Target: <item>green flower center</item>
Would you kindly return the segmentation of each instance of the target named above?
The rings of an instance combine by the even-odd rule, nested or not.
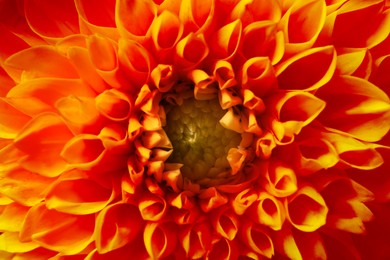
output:
[[[184,164],[181,170],[183,176],[201,185],[207,185],[214,180],[230,176],[231,168],[227,159],[229,149],[238,146],[241,140],[241,135],[233,131],[224,128],[219,122],[225,112],[221,108],[218,100],[196,100],[192,98],[184,100],[183,104],[175,106],[167,113],[166,124],[165,130],[173,146],[173,152],[167,162],[178,163]]]

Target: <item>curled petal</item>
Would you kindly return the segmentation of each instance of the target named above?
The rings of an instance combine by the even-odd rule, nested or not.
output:
[[[186,252],[186,256],[192,259],[198,259],[204,256],[211,246],[211,231],[209,226],[204,223],[200,223],[185,229],[179,233],[180,240],[182,246]]]
[[[286,52],[291,53],[296,53],[312,46],[320,33],[325,22],[326,14],[326,6],[325,2],[321,1],[309,0],[311,1],[303,1],[295,2],[283,17],[281,23],[287,42],[286,45]]]
[[[116,3],[115,18],[116,24],[118,28],[120,34],[126,38],[137,39],[143,39],[149,32],[152,23],[155,19],[156,15],[156,8],[155,4],[151,1],[147,0],[117,0]]]
[[[248,208],[257,200],[258,196],[251,188],[249,188],[242,191],[235,196],[234,200],[231,200],[232,207],[234,211],[237,215],[243,215]]]
[[[143,146],[149,149],[156,148],[161,148],[172,149],[172,144],[171,144],[167,135],[164,130],[161,130],[157,131],[147,131],[143,132],[142,139]]]
[[[98,215],[96,219],[96,226],[95,230],[97,235],[96,238],[96,247],[98,252],[102,254],[122,247],[131,242],[135,239],[142,228],[143,222],[137,207],[133,205],[124,203],[117,203],[104,208]]]
[[[151,74],[151,78],[153,82],[160,92],[168,92],[176,83],[177,78],[176,80],[175,74],[171,65],[159,64],[152,70]]]
[[[302,52],[292,57],[280,64],[276,68],[276,73],[279,87],[283,89],[294,90],[308,90],[306,91],[317,89],[326,84],[333,76],[336,66],[336,58],[337,56],[335,50],[332,46],[327,46],[323,47],[313,48]]]
[[[252,91],[248,89],[244,89],[244,93],[243,94],[244,98],[243,103],[244,106],[252,111],[257,114],[261,114],[265,110],[265,106],[263,100],[256,96]]]
[[[86,179],[81,179],[65,178],[59,180],[52,184],[46,195],[46,205],[48,209],[53,209],[62,212],[77,215],[82,215],[94,213],[99,211],[106,207],[110,201],[114,199],[115,194],[113,190],[111,191],[101,186],[92,180]]]
[[[285,205],[287,212],[287,217],[293,226],[302,231],[307,232],[311,232],[316,230],[322,226],[325,225],[328,212],[328,208],[323,198],[313,187],[305,186],[299,190],[287,200],[285,201]]]
[[[199,193],[200,205],[201,209],[205,212],[208,212],[215,208],[217,208],[227,203],[228,201],[227,197],[217,191],[216,188],[212,187],[201,191],[200,195]]]
[[[228,112],[219,120],[220,124],[227,129],[233,130],[234,131],[238,133],[243,133],[244,131],[242,121],[244,121],[242,117],[244,116],[240,115],[239,115],[234,112],[232,108],[229,108]]]
[[[144,170],[143,164],[137,160],[136,156],[130,156],[128,160],[128,169],[131,181],[136,185],[138,185],[142,182],[143,178]]]
[[[176,50],[176,59],[175,63],[179,66],[183,66],[185,68],[190,68],[195,66],[199,64],[206,58],[209,53],[209,50],[205,39],[203,34],[196,34],[190,33],[185,37],[177,43]]]
[[[260,21],[252,23],[245,27],[243,34],[243,41],[242,45],[241,50],[244,56],[248,59],[255,57],[269,57],[273,64],[277,63],[282,58],[284,51],[284,42],[281,42],[281,38],[280,34],[276,32],[276,23],[266,20],[268,21]]]
[[[276,198],[266,192],[260,192],[257,199],[248,210],[251,214],[251,218],[257,223],[267,226],[274,230],[280,230],[285,220],[285,213],[282,202]]]
[[[114,70],[117,66],[117,54],[112,42],[108,39],[104,37],[96,35],[92,35],[86,39],[87,48],[92,62],[98,70],[105,71],[109,71]]]
[[[201,100],[208,100],[212,99],[216,97],[218,92],[218,86],[217,84],[205,71],[201,70],[193,70],[189,75],[190,79],[195,83],[194,95],[196,99]]]
[[[287,165],[283,164],[279,162],[274,162],[269,165],[267,173],[265,175],[267,182],[265,185],[265,189],[271,194],[278,197],[283,197],[291,195],[297,191],[297,180],[296,175],[293,169]]]
[[[236,240],[230,241],[227,239],[222,237],[222,238],[213,241],[212,244],[212,248],[207,253],[206,259],[236,259],[238,258],[239,250],[238,252],[239,249],[237,245]]]
[[[48,210],[43,202],[31,208],[28,213],[24,221],[22,229],[20,233],[20,241],[23,242],[33,241],[48,249],[65,254],[78,254],[88,246],[93,240],[94,219],[93,215],[78,216],[61,213],[54,210]]]
[[[33,31],[40,35],[44,37],[51,38],[61,38],[68,35],[75,34],[79,33],[78,22],[78,16],[76,8],[73,0],[67,0],[60,3],[55,3],[51,1],[45,1],[29,0],[25,2],[25,15],[28,22]]]
[[[148,253],[150,257],[154,259],[161,258],[171,254],[175,248],[177,242],[176,229],[175,225],[169,222],[165,223],[151,222],[152,223],[147,223],[144,232],[144,242]]]
[[[242,30],[242,24],[240,20],[236,20],[224,26],[218,30],[212,38],[210,45],[211,51],[213,57],[219,59],[228,59],[233,56],[236,52],[238,48],[240,42]]]
[[[234,239],[236,236],[239,229],[239,221],[237,216],[233,211],[227,210],[218,210],[217,212],[213,212],[212,217],[211,215],[212,220],[211,220],[214,228],[217,233],[230,241]]]
[[[366,1],[360,3],[348,2],[341,7],[337,12],[337,16],[335,22],[333,32],[333,38],[336,46],[345,47],[370,48],[380,43],[386,38],[390,31],[390,14],[389,10],[383,11],[383,1]],[[367,23],[368,19],[371,23]],[[359,27],[359,30],[354,29]]]
[[[272,240],[267,231],[258,225],[253,225],[253,223],[248,222],[243,225],[240,231],[241,238],[243,242],[255,252],[266,257],[271,259],[274,254],[274,248]]]
[[[247,157],[246,151],[235,148],[231,148],[228,152],[227,159],[232,170],[232,175],[235,175],[241,168],[242,167],[246,157]]]
[[[129,118],[131,112],[132,106],[130,99],[127,95],[120,91],[115,89],[111,89],[105,91],[99,95],[95,98],[96,106],[97,110],[105,117],[114,121],[121,121],[125,120]]]
[[[276,78],[270,60],[266,57],[255,57],[248,60],[243,64],[242,69],[242,86],[244,89],[248,89],[253,92],[255,96],[260,97],[260,98],[267,94],[271,91],[275,89],[277,86]]]
[[[67,58],[59,53],[53,46],[35,46],[18,52],[11,56],[4,62],[3,67],[16,83],[26,80],[43,77],[73,78],[79,77],[75,70],[75,69]],[[51,65],[56,63],[56,66]]]
[[[215,78],[219,85],[219,88],[222,90],[226,88],[234,87],[238,84],[235,78],[235,74],[232,64],[227,61],[222,60],[218,60],[215,65],[214,68],[213,74]]]
[[[200,2],[195,0],[186,0],[181,2],[179,14],[180,19],[184,25],[184,32],[191,31],[204,31],[211,22],[215,9],[215,1]]]
[[[274,22],[278,22],[281,17],[281,7],[278,1],[274,0],[268,0],[270,1],[262,0],[254,0],[250,1],[244,0],[246,1],[238,1],[231,13],[230,19],[234,20],[237,19],[241,19],[245,25],[246,25],[254,21],[262,21],[269,20]]]
[[[66,162],[61,158],[60,153],[67,141],[73,136],[69,129],[58,115],[49,113],[44,113],[30,121],[18,135],[14,140],[15,146],[29,156],[23,161],[22,166],[27,169],[44,176],[53,177],[57,176],[63,172],[66,168]]]
[[[267,159],[271,157],[272,151],[276,146],[275,138],[273,134],[270,132],[266,132],[257,140],[256,145],[256,155],[262,158]]]
[[[13,203],[6,205],[2,210],[1,208],[0,219],[0,230],[3,232],[19,232],[21,229],[25,216],[29,209],[29,208],[21,205],[17,203]]]
[[[181,37],[183,28],[178,17],[173,13],[169,11],[164,10],[155,20],[151,28],[151,35],[155,46],[157,50],[169,49],[173,47]]]
[[[165,214],[167,210],[167,207],[165,199],[158,196],[150,195],[152,196],[144,196],[138,206],[142,217],[145,220],[153,221],[154,222],[158,222]]]
[[[125,72],[128,79],[132,84],[133,88],[129,90],[132,92],[138,90],[146,83],[149,78],[150,70],[151,72],[152,61],[148,52],[143,46],[135,41],[121,38],[118,43],[118,57],[121,67]]]
[[[341,76],[333,81],[317,94],[320,98],[327,102],[327,105],[320,117],[320,121],[326,126],[339,130],[361,140],[372,142],[379,141],[389,131],[390,127],[388,123],[390,119],[390,112],[389,97],[380,89],[368,81],[356,77],[346,76]],[[342,102],[347,99],[349,102]]]
[[[227,89],[223,89],[218,93],[219,101],[220,104],[222,109],[227,109],[237,105],[242,104],[242,100],[233,88],[225,88]]]
[[[23,242],[22,243],[19,239],[19,233],[15,232],[5,232],[0,235],[0,251],[3,252],[5,251],[11,253],[23,253],[31,251],[39,247],[39,244],[33,241]]]
[[[83,168],[84,169],[88,169],[94,166],[101,160],[105,150],[102,140],[98,137],[94,135],[87,134],[83,134],[75,137],[68,141],[61,152],[61,156],[70,164],[75,167]]]

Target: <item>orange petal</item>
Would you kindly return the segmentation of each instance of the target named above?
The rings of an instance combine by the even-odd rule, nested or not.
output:
[[[291,228],[287,227],[276,233],[274,241],[275,243],[276,250],[290,259],[302,259],[302,255],[299,248],[298,247],[295,238],[292,233]]]
[[[71,78],[78,78],[78,74],[76,73],[75,69],[67,58],[59,53],[53,46],[36,46],[21,51],[11,56],[4,62],[3,67],[12,78],[16,82],[37,78],[46,77]]]
[[[366,48],[370,48],[380,43],[386,38],[390,31],[390,13],[388,10],[384,11],[383,1],[366,1],[357,3],[353,2],[352,3],[348,2],[341,7],[337,12],[337,15],[333,31],[333,38],[336,46],[345,47]],[[369,19],[370,23],[366,23]],[[359,27],[359,30],[354,29]]]
[[[23,167],[33,172],[38,173],[44,176],[53,177],[57,176],[63,172],[66,168],[66,163],[60,156],[60,152],[64,145],[73,135],[63,121],[58,115],[49,113],[44,113],[30,121],[18,135],[14,140],[15,146],[28,155],[28,156],[22,164]]]
[[[274,230],[279,230],[281,229],[285,219],[285,213],[282,202],[276,198],[266,192],[260,192],[257,200],[252,205],[248,210],[250,216],[255,222],[269,227]]]
[[[317,89],[326,84],[332,77],[336,67],[336,54],[335,49],[331,46],[313,48],[302,52],[290,58],[277,66],[276,71],[277,78],[280,88],[291,90],[297,89],[298,90],[308,90],[306,91]],[[318,66],[313,66],[314,64]]]
[[[242,24],[240,20],[236,20],[219,29],[213,36],[211,40],[211,44],[210,47],[211,51],[210,52],[214,58],[221,59],[228,59],[232,57],[237,51],[241,36],[242,28]]]
[[[0,61],[3,63],[5,59],[13,54],[23,50],[29,48],[29,45],[16,35],[10,30],[4,26],[0,26],[0,33],[2,36],[2,40],[0,43]],[[6,12],[13,12],[5,6],[3,7]]]
[[[132,106],[130,99],[126,94],[118,90],[114,89],[110,89],[105,91],[97,96],[95,99],[96,105],[97,110],[104,116],[109,119],[115,121],[121,121],[125,120],[129,118],[131,112]]]
[[[77,216],[61,213],[54,210],[48,210],[43,203],[42,203],[35,206],[30,209],[23,224],[23,227],[20,233],[20,241],[23,242],[33,241],[48,249],[62,253],[71,255],[80,253],[83,250],[93,241],[94,215]]]
[[[275,162],[270,163],[267,173],[265,175],[267,182],[265,185],[265,189],[271,194],[277,197],[285,197],[291,195],[297,191],[297,178],[295,172],[292,168],[287,165],[280,162],[275,161]]]
[[[119,0],[116,4],[115,20],[120,34],[126,38],[136,38],[143,39],[148,33],[152,23],[155,19],[156,15],[156,8],[155,4],[151,1],[147,0]]]
[[[25,170],[20,169],[18,170],[9,171],[8,173],[0,175],[0,193],[10,198],[14,201],[26,206],[33,206],[44,200],[46,189],[52,181],[51,179],[42,176]],[[28,182],[25,181],[28,180]]]
[[[199,64],[206,58],[209,53],[209,50],[205,39],[203,34],[196,34],[190,33],[176,44],[176,57],[175,63],[179,66],[183,66],[181,67],[186,69],[191,68]]]
[[[62,212],[77,215],[84,215],[98,212],[108,205],[109,202],[114,199],[115,192],[104,188],[94,181],[87,179],[80,179],[66,178],[64,179],[60,179],[52,184],[46,195],[46,205],[49,210],[53,209]]]
[[[0,138],[5,138],[9,139],[13,138],[21,131],[23,127],[31,118],[20,111],[8,103],[7,104],[7,99],[3,98],[1,99],[0,100]]]
[[[151,78],[153,82],[160,92],[168,92],[175,85],[177,80],[174,72],[173,69],[172,65],[158,64],[153,70],[151,73]]]
[[[269,20],[274,22],[278,22],[281,17],[281,10],[279,2],[275,0],[255,0],[251,1],[238,1],[231,13],[230,19],[234,20],[237,19],[241,19],[245,25],[246,25],[254,21],[264,21]]]
[[[218,94],[219,102],[221,106],[222,109],[227,109],[237,105],[242,104],[242,101],[238,94],[236,93],[235,89],[231,88],[225,88],[227,89],[222,89]]]
[[[243,242],[255,252],[268,258],[271,259],[274,254],[275,254],[274,249],[273,243],[267,231],[258,225],[254,225],[249,222],[243,224],[243,226],[240,230],[240,236]]]
[[[200,204],[201,209],[205,212],[208,212],[215,208],[217,208],[227,203],[228,201],[227,197],[220,193],[213,187],[200,191],[202,192],[199,194]]]
[[[352,75],[356,72],[360,72],[357,70],[363,65],[363,61],[370,55],[367,49],[347,49],[342,52],[338,51],[337,62],[337,66],[336,71],[337,71],[342,75]],[[365,68],[366,73],[367,75],[362,75],[361,79],[362,78],[366,78],[369,74],[369,68]]]
[[[173,47],[181,37],[183,28],[181,23],[178,17],[173,13],[169,11],[165,10],[156,18],[151,27],[151,35],[155,46],[157,50],[168,49]]]
[[[267,159],[271,157],[272,151],[276,146],[275,139],[273,134],[269,132],[267,132],[261,136],[257,141],[256,146],[256,155],[262,158]]]
[[[125,72],[127,76],[133,87],[130,91],[138,91],[142,85],[146,83],[149,77],[151,71],[152,61],[150,55],[146,49],[140,44],[135,41],[125,39],[121,38],[118,43],[118,56],[121,67]]]
[[[95,230],[97,235],[96,238],[96,245],[98,252],[102,254],[124,246],[134,240],[143,226],[142,219],[136,206],[124,203],[117,203],[104,208],[98,215],[96,219],[96,226]]]
[[[21,229],[25,216],[29,209],[28,207],[20,205],[21,204],[16,203],[12,203],[8,205],[7,205],[1,210],[0,217],[0,229],[3,232],[7,231],[8,232],[19,232]]]
[[[277,86],[275,75],[273,70],[273,66],[271,65],[270,60],[266,57],[255,57],[248,60],[243,64],[242,69],[242,86],[244,89],[248,89],[252,91],[256,96],[260,98],[267,94],[271,91],[275,89]]]
[[[219,88],[222,90],[226,88],[234,87],[238,84],[235,78],[235,73],[231,64],[227,61],[222,60],[218,60],[215,64],[213,74],[215,78],[219,85]]]
[[[216,232],[223,237],[229,240],[229,241],[233,240],[236,236],[239,229],[239,224],[240,224],[237,216],[233,211],[227,210],[218,210],[216,214],[214,211],[214,213],[211,217],[213,226]]]
[[[155,222],[147,223],[144,232],[144,241],[146,249],[148,253],[151,258],[156,259],[162,258],[171,254],[174,250],[176,246],[177,240],[176,231],[176,227],[173,223],[169,222],[161,223]]]
[[[111,40],[101,36],[95,35],[91,35],[86,40],[87,48],[92,62],[98,70],[105,71],[110,71],[114,70],[117,66],[117,51],[113,44],[115,44]]]
[[[258,196],[251,188],[249,188],[242,191],[235,196],[234,200],[231,200],[232,207],[234,211],[237,215],[243,215],[248,208],[257,200]]]
[[[228,152],[227,159],[232,170],[231,174],[234,175],[240,170],[244,163],[245,159],[247,156],[246,151],[235,148],[231,148]]]
[[[0,252],[7,251],[5,252],[14,253],[22,253],[31,251],[39,247],[39,246],[40,245],[35,242],[21,242],[19,239],[19,233],[15,232],[5,232],[0,235]]]
[[[52,1],[48,1],[26,0],[25,3],[25,15],[28,22],[33,31],[40,35],[44,37],[51,38],[61,38],[68,35],[75,34],[79,33],[78,22],[78,15],[73,0],[67,0],[60,3],[53,3]]]
[[[146,220],[150,221],[157,222],[162,218],[164,217],[167,211],[167,205],[165,199],[158,196],[151,195],[149,196],[143,196],[141,201],[138,203],[139,210],[143,219]]]
[[[61,151],[61,155],[64,159],[66,161],[74,167],[85,169],[89,169],[95,165],[101,160],[105,150],[101,139],[95,135],[85,134],[75,136],[75,137],[68,141]]]
[[[210,24],[212,20],[215,9],[215,5],[214,1],[201,2],[194,0],[186,0],[181,2],[179,13],[179,17],[184,26],[184,32],[191,32],[204,31]],[[168,2],[174,2],[172,1],[165,1]]]
[[[208,225],[204,223],[200,223],[185,229],[180,232],[179,235],[182,247],[184,248],[187,257],[191,259],[198,259],[204,256],[211,245],[211,231]]]
[[[212,247],[207,253],[206,259],[236,259],[238,258],[239,250],[235,240],[231,241],[223,237],[218,240],[214,240],[212,246]]]
[[[305,1],[295,2],[292,6],[283,17],[281,23],[287,42],[286,47],[286,53],[296,53],[303,50],[311,47],[314,43],[320,33],[325,22],[326,14],[326,3],[312,0],[310,1]]]
[[[261,114],[265,110],[265,106],[263,100],[256,96],[252,91],[248,89],[244,89],[244,95],[243,93],[244,98],[243,103],[244,106],[257,114]]]
[[[293,226],[302,231],[307,232],[311,232],[316,230],[322,226],[325,225],[328,211],[328,208],[323,198],[313,187],[305,186],[299,190],[293,195],[285,202],[285,206],[287,210],[287,217]]]
[[[389,121],[390,119],[390,112],[389,97],[380,89],[368,81],[356,77],[346,76],[341,76],[328,84],[316,94],[322,99],[327,102],[327,106],[321,114],[319,118],[324,125],[338,130],[365,141],[373,142],[378,141],[389,131],[390,127]]]
[[[244,132],[243,125],[241,122],[243,121],[242,116],[243,115],[238,115],[234,112],[232,108],[229,108],[228,112],[219,120],[220,124],[227,129],[229,129],[238,133],[242,133]]]

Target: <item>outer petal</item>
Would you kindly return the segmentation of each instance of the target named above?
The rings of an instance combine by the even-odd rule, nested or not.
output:
[[[10,232],[16,232],[20,231],[26,214],[27,213],[29,208],[21,205],[17,203],[12,203],[8,205],[7,205],[1,210],[0,217],[0,228],[1,232],[7,231]]]
[[[6,98],[1,98],[0,101],[0,138],[5,138],[9,139],[13,138],[21,131],[23,127],[31,118],[20,111],[8,103]]]
[[[65,254],[75,254],[79,253],[87,247],[92,241],[94,222],[94,216],[89,215],[83,216],[78,216],[70,215],[47,209],[43,203],[31,208],[26,217],[20,235],[20,240],[23,242],[34,241],[46,248]]]
[[[11,253],[22,253],[31,251],[39,247],[39,246],[40,245],[35,242],[21,242],[19,239],[19,233],[15,232],[5,232],[0,235],[0,252],[5,251]]]
[[[96,237],[96,245],[98,252],[102,254],[124,246],[135,239],[142,228],[143,222],[138,210],[134,205],[123,203],[118,203],[105,208],[100,212],[96,219],[96,227],[95,231]]]
[[[365,141],[374,142],[379,140],[390,130],[390,124],[388,123],[390,119],[390,101],[388,96],[381,90],[370,82],[359,78],[348,76],[340,76],[319,91],[317,95],[328,104],[319,118],[325,126],[333,128]],[[348,103],[343,101],[348,99]]]
[[[240,236],[245,245],[251,248],[255,252],[268,258],[272,258],[274,254],[274,248],[272,240],[268,233],[265,229],[258,225],[254,225],[250,222],[246,222],[240,230]]]
[[[148,253],[151,258],[161,258],[170,255],[174,251],[177,242],[176,227],[173,223],[168,222],[164,223],[152,222],[154,223],[147,223],[144,232],[144,241],[146,249]]]

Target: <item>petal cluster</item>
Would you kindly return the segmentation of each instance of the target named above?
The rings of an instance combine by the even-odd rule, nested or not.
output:
[[[256,259],[285,257],[295,259],[359,258],[357,234],[370,233],[365,223],[387,212],[370,208],[369,201],[389,201],[390,177],[388,173],[390,114],[390,34],[390,3],[384,0],[304,0],[216,0],[208,1],[184,0],[66,0],[62,1],[6,0],[0,3],[0,164],[0,259],[155,259]],[[217,117],[218,124],[208,119],[196,120],[209,112]],[[196,134],[209,139],[192,146]],[[382,249],[374,256],[385,259],[390,253]]]

